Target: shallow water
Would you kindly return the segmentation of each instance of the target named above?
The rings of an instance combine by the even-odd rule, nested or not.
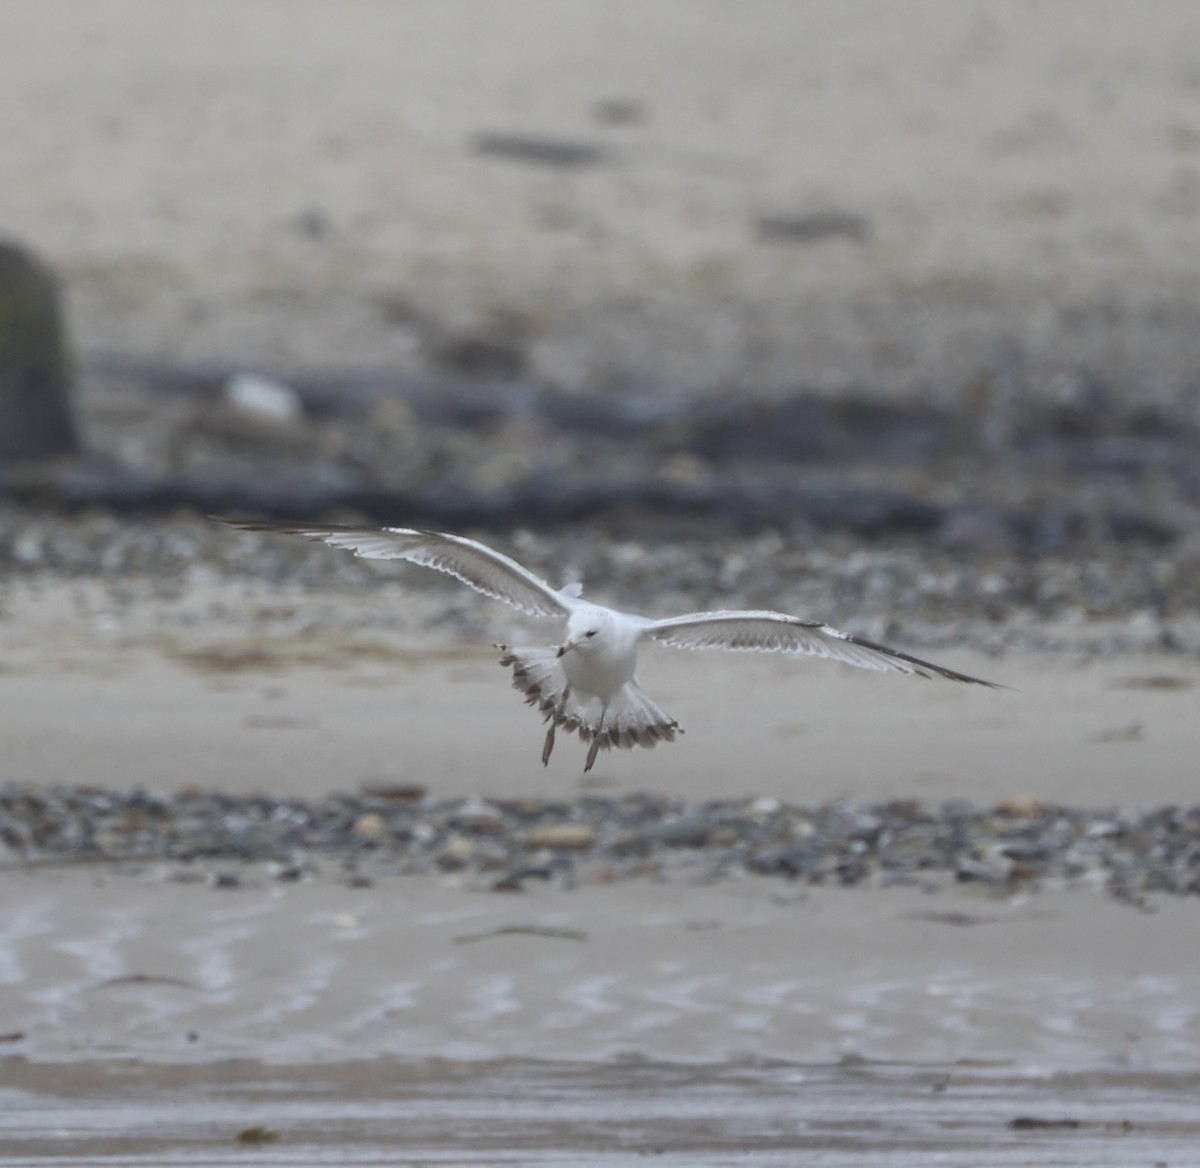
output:
[[[695,1066],[638,1061],[597,1064],[525,1062],[407,1064],[380,1062],[289,1068],[247,1062],[187,1067],[127,1063],[33,1064],[11,1059],[0,1070],[0,1165],[76,1165],[425,1164],[618,1166],[646,1162],[695,1166],[814,1164],[828,1165],[1109,1165],[1200,1164],[1200,1077],[1194,1074],[1149,1074],[1117,1071],[1038,1075],[1003,1066],[882,1064],[854,1061],[831,1065],[741,1063]],[[1013,1129],[1017,1117],[1076,1125]],[[246,1130],[258,1130],[259,1142],[238,1140]]]

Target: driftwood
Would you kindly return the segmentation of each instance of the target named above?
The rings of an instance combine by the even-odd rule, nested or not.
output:
[[[572,393],[516,379],[433,375],[400,377],[386,370],[284,377],[310,418],[354,417],[383,400],[402,401],[418,422],[484,432],[513,421],[535,422],[545,433],[631,440],[698,455],[714,464],[805,461],[847,466],[855,461],[932,466],[941,458],[1034,459],[1038,468],[1056,467],[1070,473],[1137,474],[1148,471],[1183,477],[1193,491],[1200,485],[1200,423],[1190,402],[1148,404],[1080,374],[1084,390],[1067,403],[1028,389],[1001,392],[986,375],[968,397],[951,400],[903,398],[889,400],[863,393],[829,395],[802,389],[764,396],[695,394],[682,391]],[[218,401],[234,369],[215,366],[172,366],[97,357],[89,363],[95,371],[139,386],[148,392]]]
[[[638,519],[723,525],[732,530],[817,528],[843,530],[865,537],[919,535],[964,548],[999,543],[1052,552],[1089,533],[1121,541],[1166,544],[1180,536],[1178,528],[1142,513],[1111,510],[1086,513],[1069,506],[1006,513],[986,506],[948,507],[896,491],[859,486],[840,479],[787,484],[738,479],[712,479],[695,485],[636,480],[619,485],[575,485],[532,478],[509,490],[431,488],[410,491],[330,485],[327,479],[302,476],[276,487],[251,478],[171,479],[117,470],[43,466],[35,473],[0,469],[0,498],[63,512],[102,507],[123,514],[162,515],[181,509],[204,514],[244,514],[286,520],[311,520],[330,513],[354,513],[366,521],[436,529],[548,527],[571,522]]]
[[[331,421],[353,435],[369,425],[380,401],[402,401],[415,426],[432,436],[469,432],[486,441],[509,426],[531,427],[545,443],[616,444],[640,451],[640,457],[620,460],[627,476],[617,484],[534,474],[501,490],[473,485],[468,467],[459,486],[449,478],[416,480],[402,489],[380,483],[372,467],[296,461],[289,477],[267,480],[233,467],[205,478],[160,476],[96,462],[0,468],[0,497],[60,511],[100,506],[121,513],[164,514],[176,509],[302,520],[342,511],[374,522],[448,529],[534,527],[605,519],[731,529],[838,529],[863,537],[915,535],[966,551],[1013,547],[1052,552],[1084,537],[1159,544],[1176,540],[1187,521],[1188,503],[1171,512],[1134,492],[1113,491],[1113,483],[1138,483],[1149,473],[1188,501],[1200,497],[1200,427],[1184,404],[1138,405],[1096,382],[1084,382],[1076,401],[983,389],[965,401],[873,399],[799,392],[765,397],[623,392],[577,395],[516,380],[410,377],[370,371],[348,376],[312,374],[288,382],[316,427]],[[224,402],[229,368],[134,365],[92,357],[91,370],[143,388],[150,409],[154,397],[185,396],[203,413]],[[973,499],[946,503],[930,487],[942,469],[959,476],[967,465],[1030,481],[1100,483],[1104,490],[1028,491],[1025,506],[1007,507],[986,497],[987,482]],[[659,472],[664,459],[694,455],[696,476],[665,480]],[[890,473],[905,466],[918,468],[917,476]],[[472,444],[455,441],[456,458]]]

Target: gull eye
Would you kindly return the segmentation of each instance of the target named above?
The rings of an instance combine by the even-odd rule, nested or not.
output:
[[[595,636],[598,630],[588,630],[585,635],[587,638],[591,638]]]

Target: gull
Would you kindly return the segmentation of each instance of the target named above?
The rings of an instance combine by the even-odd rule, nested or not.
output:
[[[244,531],[296,535],[376,560],[403,560],[446,573],[488,597],[502,601],[529,615],[565,621],[563,640],[554,646],[513,648],[499,644],[501,666],[512,669],[512,682],[549,725],[542,753],[543,766],[549,763],[557,729],[576,734],[589,746],[584,772],[591,771],[600,749],[646,747],[673,740],[683,729],[639,685],[636,674],[638,647],[651,640],[673,648],[779,652],[826,658],[859,667],[996,688],[1004,687],[920,659],[818,622],[774,611],[705,611],[656,620],[585,601],[579,582],[556,589],[511,558],[475,540],[453,534],[397,527],[375,528],[219,518],[222,522]]]

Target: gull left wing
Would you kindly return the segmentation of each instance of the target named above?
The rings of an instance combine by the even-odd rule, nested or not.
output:
[[[715,611],[689,614],[647,623],[640,634],[674,648],[795,653],[831,659],[862,668],[903,673],[928,678],[936,675],[950,680],[1000,689],[1005,687],[922,660],[866,639],[842,632],[823,624],[772,611]]]

